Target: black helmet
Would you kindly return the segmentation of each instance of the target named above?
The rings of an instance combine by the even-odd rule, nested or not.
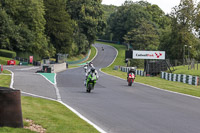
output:
[[[92,66],[91,71],[94,72],[95,70],[94,66],[93,68]]]

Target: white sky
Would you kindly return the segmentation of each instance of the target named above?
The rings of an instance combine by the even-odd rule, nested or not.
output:
[[[180,2],[180,0],[143,0],[148,2],[149,2],[149,3],[158,5],[165,13],[169,13],[171,12],[173,7],[178,6]],[[121,6],[124,2],[126,0],[102,0],[102,4],[110,5],[110,4],[118,6]],[[132,0],[134,2],[139,1],[141,0]],[[200,0],[193,0],[199,2]]]

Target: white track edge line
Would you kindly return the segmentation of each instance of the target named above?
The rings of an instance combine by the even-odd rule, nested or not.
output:
[[[135,82],[136,83],[147,86],[151,87],[155,89],[163,91],[172,93],[181,95],[193,98],[200,99],[200,97],[190,95],[182,93],[172,91],[163,89],[149,85],[143,83]],[[120,79],[124,80],[126,80],[119,77],[109,74],[108,74],[104,72],[100,69],[99,69],[101,72],[107,75],[109,75]],[[118,54],[118,50],[115,48],[116,49],[117,53],[116,57],[115,58],[112,63],[108,66],[107,66],[108,68],[111,64],[112,66],[112,64],[115,60]],[[112,47],[114,48],[115,47],[111,46]],[[109,44],[108,46],[110,46]]]
[[[62,102],[62,101],[58,101],[65,106],[78,116],[85,121],[91,125],[100,132],[103,133],[107,133],[105,131],[96,125],[92,122],[82,115],[77,111],[65,103]]]
[[[55,101],[63,105],[74,113],[80,118],[85,121],[89,124],[91,125],[100,132],[103,133],[107,133],[105,131],[93,123],[85,117],[82,115],[77,111],[70,106],[65,103],[61,101],[46,97],[37,95],[35,94],[24,92],[21,93],[26,94],[32,96],[41,98],[53,101]]]
[[[57,86],[57,83],[56,78],[57,74],[55,72],[54,81],[55,79],[55,84],[54,85],[56,93],[57,99],[59,101],[61,101],[61,96],[59,90]]]
[[[49,100],[56,101],[58,100],[55,99],[46,97],[34,94],[25,92],[22,91],[21,93],[29,95],[36,97],[37,97]]]
[[[108,67],[112,65],[116,59],[118,55],[118,50],[114,47],[110,45],[107,45],[115,49],[117,53],[114,59],[111,64],[106,67]]]
[[[46,97],[33,94],[25,92],[22,91],[22,93],[33,96],[49,100],[56,101],[62,104],[69,109],[79,117],[91,125],[97,130],[102,133],[106,133],[106,132],[95,124],[93,123],[85,117],[82,115],[77,111],[65,103],[60,100],[62,99],[58,100],[60,99],[56,100],[51,98]],[[11,78],[10,88],[14,89],[16,88],[13,88],[14,80],[14,73],[10,70],[6,69],[12,73]],[[59,90],[57,87],[55,83],[54,87],[56,86],[57,89]],[[45,79],[49,80],[46,78],[45,78]],[[55,82],[56,84],[56,81]]]
[[[200,97],[194,96],[187,94],[176,92],[168,90],[163,89],[149,85],[142,83],[138,82],[134,82],[145,86],[146,86],[159,90],[167,92],[176,94],[185,96],[193,98],[198,99],[200,100]],[[126,80],[119,77],[106,73],[102,71],[101,70],[100,68],[100,70],[101,72],[105,74],[111,76],[112,76],[119,79]]]
[[[96,57],[98,53],[98,49],[94,46],[96,45],[94,43],[93,46],[96,50],[96,54],[95,55],[90,61],[93,61]]]
[[[56,78],[57,74],[55,72],[55,78],[54,76],[55,82],[55,84],[53,84],[56,90],[57,100],[56,101],[63,104],[63,105],[69,109],[82,119],[91,125],[100,132],[103,133],[107,133],[105,131],[90,121],[85,117],[82,115],[77,111],[68,105],[66,103],[62,102],[58,87],[57,86]],[[39,75],[41,75],[47,80],[51,83],[46,77],[41,74]],[[41,96],[40,96],[42,98],[46,98]]]

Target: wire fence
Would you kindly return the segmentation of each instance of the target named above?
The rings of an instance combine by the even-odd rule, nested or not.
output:
[[[180,59],[170,60],[168,59],[166,60],[171,67],[183,66],[188,68],[186,69],[188,70],[200,70],[200,61],[193,59]]]

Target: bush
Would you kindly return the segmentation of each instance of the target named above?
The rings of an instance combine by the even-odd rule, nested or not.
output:
[[[7,60],[9,60],[9,58],[1,58],[0,56],[0,64],[3,65],[7,65]]]
[[[16,52],[3,49],[0,49],[0,56],[5,57],[11,58],[15,58],[16,56]]]
[[[144,68],[144,60],[142,59],[131,59],[130,62],[130,66],[133,66],[139,68]]]

